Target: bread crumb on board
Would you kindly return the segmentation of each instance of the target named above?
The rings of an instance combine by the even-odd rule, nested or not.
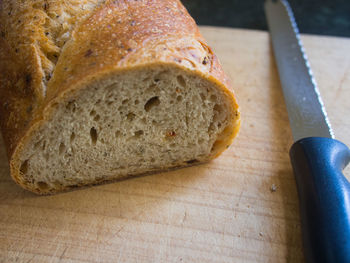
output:
[[[272,184],[270,188],[271,193],[278,191],[277,190],[277,186],[274,184]]]

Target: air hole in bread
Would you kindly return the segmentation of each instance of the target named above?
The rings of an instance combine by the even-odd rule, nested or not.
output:
[[[121,131],[119,131],[119,130],[115,132],[115,137],[117,138],[121,136],[121,134],[122,136]]]
[[[222,111],[222,107],[220,105],[216,104],[215,105],[213,109],[214,111],[213,121],[216,122],[219,120],[219,117]]]
[[[216,104],[215,103],[214,110],[215,111],[219,113],[221,113],[222,109],[222,107],[220,105]]]
[[[168,78],[169,71],[167,70],[166,70],[159,72],[154,78],[154,82],[156,82],[156,83],[160,81]]]
[[[39,181],[41,182],[37,182],[37,186],[40,190],[44,191],[48,189],[49,187],[49,185],[47,183],[43,182]]]
[[[90,135],[92,144],[95,145],[96,145],[97,139],[98,135],[97,137],[97,132],[95,128],[93,126],[90,130]]]
[[[123,105],[127,104],[129,101],[128,99],[124,99],[122,102]]]
[[[65,148],[66,148],[64,143],[60,143],[59,150],[59,155],[61,155],[65,152]]]
[[[143,130],[139,130],[134,133],[134,137],[138,138],[144,134],[144,131]]]
[[[46,148],[46,141],[44,141],[42,145],[42,150],[45,150]]]
[[[74,141],[75,137],[75,133],[73,132],[72,131],[70,138],[70,143],[72,143]]]
[[[216,102],[217,98],[217,96],[216,95],[212,95],[211,94],[210,99],[212,102]]]
[[[129,121],[133,121],[135,119],[136,115],[135,114],[131,112],[132,113],[128,113],[127,116],[127,120]]]
[[[100,120],[100,115],[96,115],[93,120],[97,122],[98,121]]]
[[[43,141],[39,141],[34,144],[34,148],[35,150],[39,148],[42,142]]]
[[[158,96],[154,96],[156,97],[153,97],[147,101],[144,107],[144,108],[146,111],[147,112],[148,112],[153,108],[159,105],[160,103],[159,97]]]
[[[20,173],[24,175],[28,172],[28,160],[26,160],[21,164],[20,169]]]
[[[75,100],[71,100],[73,101],[68,102],[66,106],[66,107],[68,110],[73,112],[73,114],[76,110],[76,105]]]
[[[149,89],[153,89],[157,87],[157,85],[155,84],[151,84],[150,86],[149,84]]]
[[[183,98],[182,96],[177,96],[177,98],[176,98],[178,102],[181,102]]]
[[[186,82],[183,76],[179,75],[177,77],[177,81],[180,86],[182,87],[186,87]]]
[[[96,115],[96,111],[95,110],[91,110],[90,112],[90,116],[95,116]]]
[[[139,100],[135,100],[134,103],[136,105],[140,104],[139,103]]]

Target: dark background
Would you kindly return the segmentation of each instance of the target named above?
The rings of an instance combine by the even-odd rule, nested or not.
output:
[[[229,27],[253,29],[267,30],[263,6],[264,0],[182,0],[183,3],[199,25],[208,25]],[[317,34],[350,37],[350,0],[288,0],[292,8],[301,33]]]

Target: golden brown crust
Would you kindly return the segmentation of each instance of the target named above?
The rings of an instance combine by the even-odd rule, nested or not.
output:
[[[28,128],[31,120],[47,100],[46,92],[47,84],[54,70],[57,60],[66,41],[76,25],[90,15],[92,11],[105,1],[101,0],[67,0],[63,1],[45,0],[35,0],[22,1],[6,0],[0,2],[0,108],[0,123],[9,158]]]
[[[238,106],[233,95],[229,90],[229,82],[216,57],[199,32],[195,23],[179,0],[121,0],[117,1],[81,1],[90,3],[90,12],[81,11],[71,24],[68,41],[63,46],[55,45],[59,50],[54,50],[57,60],[52,60],[50,65],[44,63],[43,54],[39,54],[39,48],[33,43],[47,36],[35,32],[33,37],[26,31],[22,33],[16,28],[18,36],[25,43],[20,46],[27,54],[24,59],[15,52],[18,46],[7,32],[0,34],[0,123],[11,166],[11,174],[18,183],[23,185],[19,171],[19,154],[25,147],[26,142],[42,123],[48,120],[57,103],[74,90],[85,87],[88,83],[113,73],[138,67],[155,65],[172,64],[199,75],[207,79],[227,94],[232,99],[232,123],[225,130],[213,150],[213,157],[218,156],[232,141],[239,129],[239,115]],[[0,18],[6,20],[6,13],[9,9],[9,4],[15,1],[0,1]],[[33,14],[30,18],[19,15],[25,27],[34,19]],[[60,5],[62,1],[51,1],[49,7],[55,9],[55,5]],[[58,43],[57,37],[51,41]],[[6,31],[2,25],[1,32]],[[37,25],[34,31],[41,26]]]

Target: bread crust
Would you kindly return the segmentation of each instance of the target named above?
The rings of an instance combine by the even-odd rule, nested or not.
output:
[[[213,150],[211,158],[215,158],[230,145],[233,139],[237,135],[240,124],[240,112],[228,79],[221,67],[217,58],[205,41],[200,33],[196,24],[179,0],[121,0],[119,1],[95,1],[95,8],[87,12],[81,11],[74,21],[74,26],[69,33],[70,37],[57,53],[57,60],[51,68],[45,67],[45,61],[35,45],[39,42],[44,42],[43,36],[36,32],[42,30],[41,26],[34,27],[34,33],[22,29],[29,26],[35,18],[36,12],[20,14],[15,18],[23,23],[23,27],[13,27],[8,23],[1,24],[0,49],[0,124],[8,156],[12,176],[17,183],[31,191],[37,191],[27,187],[19,171],[20,163],[19,157],[21,152],[25,150],[25,145],[42,124],[48,121],[57,104],[62,102],[76,90],[84,88],[90,83],[109,75],[137,68],[164,65],[173,65],[206,79],[223,92],[231,99],[232,117],[230,124],[221,135]],[[0,20],[6,20],[11,8],[16,8],[17,1],[4,0],[0,2]],[[49,6],[53,8],[62,1],[51,1]],[[25,57],[20,57],[18,53],[19,48],[27,53]],[[11,36],[16,34],[19,39],[15,44]],[[43,10],[47,1],[43,1]],[[26,1],[33,4],[37,1]]]

